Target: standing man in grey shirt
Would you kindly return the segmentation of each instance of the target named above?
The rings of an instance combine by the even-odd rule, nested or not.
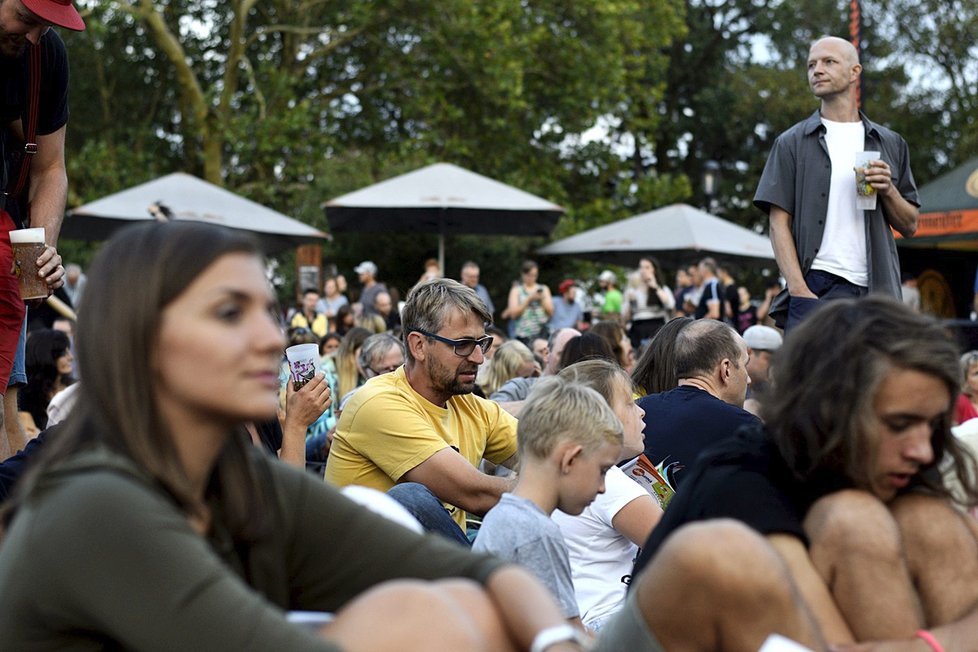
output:
[[[387,292],[386,286],[382,283],[377,282],[376,278],[378,271],[377,265],[371,261],[364,261],[353,269],[358,275],[362,287],[359,299],[364,315],[379,314],[375,306],[375,302],[378,295],[382,292]]]
[[[919,201],[911,169],[907,144],[899,134],[871,121],[859,111],[858,84],[862,68],[854,45],[838,37],[822,37],[811,46],[808,62],[808,82],[813,93],[821,102],[820,110],[781,134],[775,142],[755,194],[754,204],[769,215],[770,233],[776,259],[788,287],[773,302],[770,313],[779,326],[790,329],[822,300],[859,296],[875,291],[900,298],[899,262],[891,227],[907,238],[917,230]],[[856,207],[855,154],[864,151],[880,151],[879,159],[868,162],[864,176],[879,197],[875,209],[865,211]]]
[[[486,306],[486,307],[491,316],[495,314],[495,307],[485,286],[480,283],[480,269],[478,264],[473,261],[467,261],[461,266],[460,279],[461,283],[473,289]]]

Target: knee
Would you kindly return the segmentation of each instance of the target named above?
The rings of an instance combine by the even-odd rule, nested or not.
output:
[[[868,492],[857,490],[842,490],[828,495],[816,501],[805,517],[804,528],[813,548],[834,550],[839,553],[859,555],[866,554],[876,557],[889,556],[896,558],[903,557],[899,529],[887,505]]]
[[[961,540],[974,544],[974,534],[963,519],[968,517],[958,511],[947,501],[937,497],[914,494],[900,496],[892,503],[891,512],[898,526],[902,538],[908,548],[927,551],[933,553],[956,546]]]
[[[429,641],[438,649],[486,650],[484,635],[456,599],[473,600],[478,588],[465,586],[461,580],[448,585],[412,580],[394,580],[377,586],[357,598],[347,607],[338,613],[336,621],[325,631],[342,643],[371,636],[385,642],[378,649],[389,648],[386,639],[395,639],[407,649],[420,649],[418,642]],[[384,622],[386,626],[378,631],[377,622]],[[433,623],[432,614],[438,614]]]
[[[405,506],[430,507],[434,505],[441,506],[440,502],[427,486],[414,482],[406,482],[395,485],[387,491],[387,494]]]
[[[774,599],[786,590],[788,576],[781,559],[761,535],[738,521],[723,519],[690,524],[681,528],[667,540],[656,558],[656,563],[672,569],[685,585],[699,587],[705,594],[718,598],[726,594],[755,597],[763,601]],[[644,586],[650,582],[640,582],[638,587],[655,592],[655,586]]]

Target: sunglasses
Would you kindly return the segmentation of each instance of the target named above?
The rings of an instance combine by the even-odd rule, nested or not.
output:
[[[447,338],[416,328],[408,328],[409,332],[417,332],[427,337],[452,346],[454,354],[461,357],[467,357],[472,354],[477,345],[481,350],[484,355],[489,349],[493,341],[493,337],[488,335],[477,339],[470,338],[466,338],[454,340]]]

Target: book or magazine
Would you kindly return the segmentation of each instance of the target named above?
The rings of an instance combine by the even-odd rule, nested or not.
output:
[[[815,652],[809,648],[778,634],[771,634],[765,641],[758,652]]]
[[[642,454],[621,466],[622,471],[641,486],[658,501],[661,507],[665,510],[675,493],[674,489],[668,482],[662,469],[651,463],[646,455]]]

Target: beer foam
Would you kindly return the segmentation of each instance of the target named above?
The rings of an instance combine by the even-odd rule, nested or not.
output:
[[[9,232],[11,244],[24,244],[45,243],[45,229],[42,227],[33,228],[13,230]]]

